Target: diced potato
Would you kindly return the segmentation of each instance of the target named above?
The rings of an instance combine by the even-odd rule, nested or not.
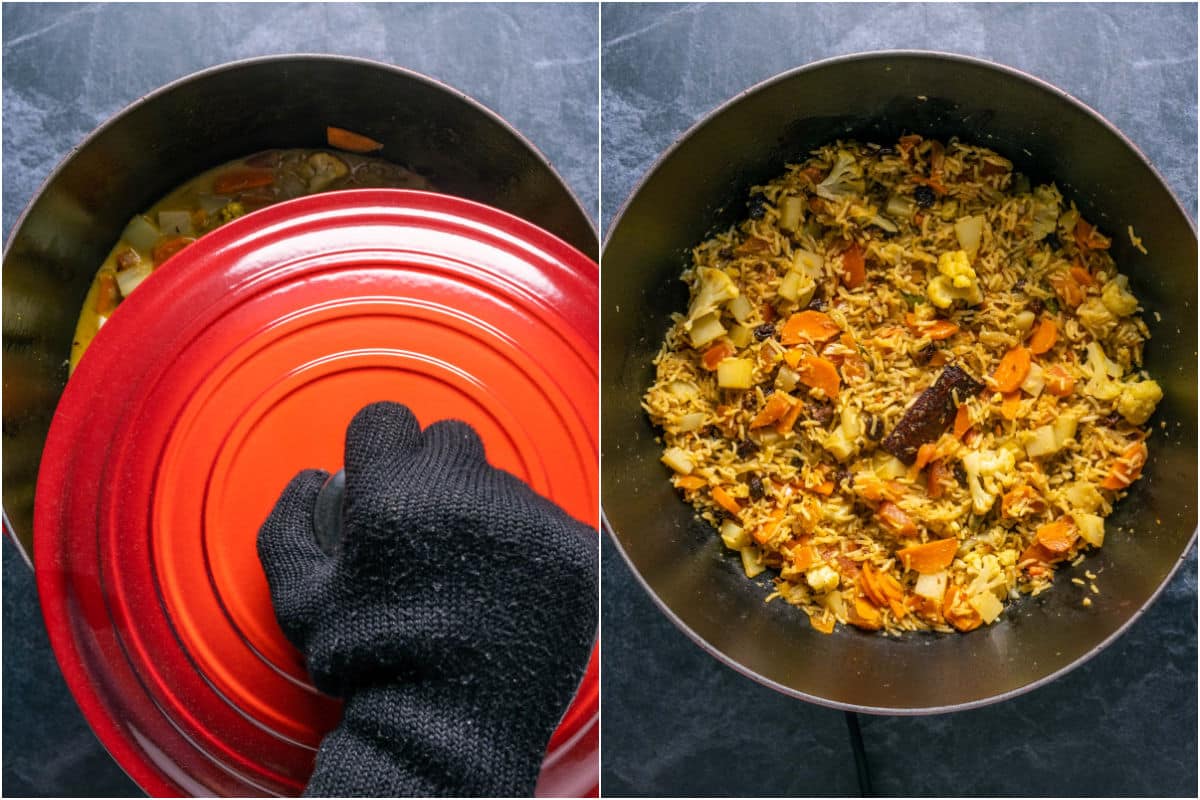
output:
[[[742,527],[736,523],[730,520],[726,520],[722,525],[720,529],[720,535],[725,546],[730,549],[739,551],[752,544],[750,537]]]
[[[149,220],[144,216],[139,214],[133,217],[123,232],[121,238],[136,250],[148,253],[161,236],[161,231]]]
[[[693,322],[689,334],[689,338],[693,347],[699,348],[725,334],[726,330],[720,321],[718,314],[714,312],[701,317]]]
[[[1039,397],[1045,387],[1044,371],[1041,366],[1036,363],[1031,363],[1026,377],[1020,385],[1020,389],[1035,398]]]
[[[991,591],[984,591],[968,597],[968,604],[977,611],[985,624],[989,624],[997,618],[1003,610],[1003,605]]]
[[[739,349],[747,347],[752,342],[752,332],[750,328],[739,324],[730,327],[728,332],[729,338],[733,345]]]
[[[889,197],[885,207],[885,213],[894,218],[907,219],[912,219],[918,207],[912,199],[905,196],[896,194]]]
[[[699,389],[694,383],[687,381],[681,381],[677,380],[670,383],[666,388],[668,392],[677,398],[683,400],[689,400],[696,399],[700,394]]]
[[[781,364],[775,380],[775,387],[780,390],[786,392],[790,392],[795,388],[799,381],[799,377],[798,373],[786,364]]]
[[[838,572],[828,565],[823,564],[807,571],[805,575],[807,581],[814,591],[821,593],[829,592],[837,587],[840,581],[840,576]]]
[[[1022,334],[1028,333],[1032,329],[1033,325],[1036,320],[1036,316],[1029,310],[1019,312],[1014,316],[1013,321],[1014,327]]]
[[[1063,491],[1063,495],[1074,509],[1078,509],[1085,512],[1092,512],[1099,508],[1103,501],[1103,497],[1095,485],[1085,481],[1078,481],[1066,487]]]
[[[908,468],[898,459],[883,451],[879,451],[875,454],[874,465],[874,471],[879,478],[886,480],[890,480],[902,478],[906,476],[908,472]]]
[[[191,236],[193,231],[191,212],[186,210],[165,210],[158,213],[158,225],[163,234]]]
[[[1103,545],[1105,534],[1105,528],[1104,519],[1097,515],[1079,512],[1073,512],[1071,515],[1077,527],[1081,537],[1089,544],[1097,548]]]
[[[824,261],[823,257],[813,252],[802,249],[797,249],[793,251],[793,270],[797,270],[802,272],[813,278],[819,278],[823,271]]]
[[[702,427],[706,419],[707,415],[702,412],[696,412],[683,415],[680,419],[677,427],[680,432],[688,432],[697,430]]]
[[[1030,458],[1055,454],[1061,448],[1056,439],[1054,429],[1049,425],[1045,425],[1027,433],[1025,439],[1025,450]]]
[[[662,455],[661,460],[665,465],[679,474],[686,475],[690,474],[696,467],[686,452],[680,448],[668,448]]]
[[[976,215],[961,217],[955,223],[954,227],[956,236],[961,247],[973,260],[978,252],[981,243],[984,221],[984,217]]]
[[[939,602],[942,601],[947,583],[948,574],[944,570],[936,573],[922,574],[918,577],[913,592],[922,597]]]
[[[1056,418],[1052,425],[1054,437],[1056,445],[1056,449],[1061,449],[1068,442],[1075,438],[1077,427],[1077,419],[1074,415],[1065,414]]]
[[[760,560],[757,548],[753,546],[746,546],[741,549],[740,553],[743,566],[747,578],[753,578],[762,573],[765,569]]]
[[[153,270],[152,266],[147,262],[141,262],[126,270],[116,273],[116,281],[123,297],[128,297]]]
[[[809,275],[794,269],[789,271],[781,281],[778,290],[779,295],[785,299],[800,305],[807,305],[815,291],[815,283]]]
[[[780,215],[779,224],[782,229],[793,231],[797,229],[800,223],[804,204],[803,198],[798,196],[786,196],[780,204]]]
[[[739,323],[745,324],[751,317],[754,311],[753,305],[745,295],[740,294],[728,302],[727,307],[730,312]]]
[[[754,363],[752,359],[740,359],[728,358],[720,362],[717,370],[718,384],[721,388],[736,389],[749,389],[753,384],[753,375]]]

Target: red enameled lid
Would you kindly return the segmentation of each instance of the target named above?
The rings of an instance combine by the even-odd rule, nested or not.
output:
[[[568,245],[523,220],[469,201],[425,192],[362,189],[314,196],[273,206],[228,224],[191,245],[150,276],[101,330],[62,395],[42,458],[35,511],[35,570],[47,629],[68,685],[100,739],[130,776],[152,795],[298,794],[306,782],[320,738],[336,723],[340,706],[311,687],[300,656],[278,629],[255,548],[256,532],[288,480],[302,468],[340,469],[345,427],[358,408],[374,400],[395,400],[411,407],[423,425],[449,416],[466,420],[481,433],[490,462],[521,477],[581,520],[597,525],[597,266]],[[595,795],[598,786],[596,652],[582,685],[551,743],[537,788],[541,795]]]

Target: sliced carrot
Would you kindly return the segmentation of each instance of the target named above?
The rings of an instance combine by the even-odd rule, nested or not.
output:
[[[922,142],[923,140],[922,136],[915,134],[911,134],[900,137],[898,141],[898,148],[902,154],[906,154]]]
[[[816,630],[824,634],[831,634],[836,626],[836,617],[827,611],[819,615],[812,613],[809,617],[810,625]]]
[[[1011,519],[1015,519],[1032,514],[1039,514],[1046,510],[1046,503],[1039,493],[1029,485],[1023,484],[1010,490],[1003,495],[1001,503],[1002,515]]]
[[[337,127],[327,126],[327,141],[330,146],[342,150],[357,153],[366,153],[381,150],[384,145],[374,139]]]
[[[978,612],[966,602],[966,594],[959,586],[947,587],[944,597],[942,612],[948,622],[961,632],[966,632],[979,627],[982,623],[982,619]]]
[[[764,544],[770,540],[775,534],[785,515],[785,509],[782,507],[777,507],[771,514],[765,523],[752,531],[752,538],[760,545]],[[726,498],[735,506],[737,505],[735,500],[722,491]],[[717,486],[714,490],[714,499],[716,496],[716,491],[721,488]]]
[[[922,574],[930,574],[938,572],[946,568],[952,563],[958,548],[958,540],[954,537],[932,541],[900,549],[896,554],[906,569],[910,569]]]
[[[861,246],[856,243],[851,243],[842,254],[842,282],[847,288],[852,289],[859,287],[866,281],[865,260]]]
[[[1083,250],[1097,250],[1108,249],[1111,245],[1111,240],[1099,233],[1094,226],[1087,222],[1081,217],[1077,221],[1074,231],[1074,237],[1079,248]]]
[[[797,571],[806,571],[816,562],[817,556],[815,549],[810,545],[799,545],[790,550],[792,565]]]
[[[275,180],[273,172],[267,169],[243,168],[234,168],[217,176],[212,187],[215,194],[230,195],[249,189],[273,185]]]
[[[774,306],[769,303],[762,303],[759,307],[759,311],[764,323],[770,324],[776,320],[778,315]]]
[[[1095,285],[1095,280],[1089,271],[1085,268],[1079,265],[1075,265],[1070,268],[1069,273],[1074,280],[1082,287],[1089,287]]]
[[[930,463],[927,478],[926,488],[928,496],[932,499],[938,499],[945,493],[944,482],[952,473],[951,470],[942,459],[937,459]]]
[[[948,320],[937,319],[923,330],[923,335],[935,341],[939,341],[949,338],[959,332],[959,327],[954,323]]]
[[[156,265],[160,264],[196,240],[192,237],[180,236],[170,236],[159,240],[155,245],[152,251],[152,258]]]
[[[813,492],[825,496],[830,496],[836,487],[832,480],[826,480],[808,487]]]
[[[890,501],[883,501],[875,513],[881,525],[886,529],[899,536],[916,536],[919,532],[917,526],[910,516],[897,505]]]
[[[1049,564],[1066,559],[1063,555],[1050,552],[1045,548],[1035,539],[1022,553],[1018,558],[1018,564],[1025,564],[1031,560],[1043,564]]]
[[[934,443],[925,443],[920,446],[913,466],[916,472],[918,472],[931,462],[936,454],[937,448]]]
[[[1047,318],[1042,320],[1034,330],[1029,341],[1029,349],[1033,355],[1040,355],[1049,351],[1057,341],[1058,335],[1057,324],[1051,319]]]
[[[1028,349],[1018,346],[1009,350],[1002,358],[993,376],[997,390],[1003,393],[1017,390],[1028,374],[1031,363],[1031,355]]]
[[[674,485],[678,488],[686,490],[695,490],[707,485],[707,480],[701,477],[693,475],[677,475],[674,479]]]
[[[1063,366],[1055,365],[1044,371],[1045,388],[1048,393],[1056,397],[1066,397],[1072,393],[1076,384],[1076,380]]]
[[[715,502],[723,508],[736,516],[741,513],[741,508],[736,499],[731,496],[720,486],[714,486],[712,489],[712,497]]]
[[[791,407],[782,417],[775,426],[775,432],[782,434],[786,434],[792,431],[799,417],[803,410],[803,405],[799,402],[794,402]]]
[[[1054,522],[1039,527],[1035,535],[1038,543],[1049,552],[1055,554],[1062,554],[1067,552],[1079,537],[1078,532],[1073,522],[1068,518],[1063,518]]]
[[[1085,298],[1085,292],[1076,280],[1068,274],[1059,272],[1052,276],[1048,280],[1062,302],[1073,309],[1082,303]]]
[[[750,429],[756,429],[776,422],[786,414],[797,402],[787,394],[782,392],[773,392],[764,406],[750,422]]]
[[[1019,414],[1022,395],[1021,391],[1018,389],[1011,392],[1003,393],[1000,409],[1001,415],[1008,420],[1015,420]]]
[[[882,626],[882,617],[878,610],[864,597],[859,596],[855,598],[854,606],[847,615],[851,625],[867,630],[879,630]]]
[[[1132,484],[1140,475],[1148,457],[1148,451],[1144,442],[1135,442],[1126,449],[1119,458],[1114,461],[1107,476],[1101,484],[1102,488],[1113,490],[1117,490],[1125,488]]]
[[[780,342],[785,345],[795,345],[805,341],[817,344],[822,343],[841,333],[840,327],[825,313],[813,310],[805,310],[791,315],[785,323],[780,335]]]
[[[114,311],[119,302],[119,290],[115,275],[111,272],[105,271],[100,273],[97,282],[97,290],[94,309],[97,315],[108,316]]]
[[[701,358],[704,369],[711,371],[715,371],[722,360],[731,356],[737,351],[734,346],[729,340],[722,340],[714,344],[704,351]]]
[[[837,399],[840,385],[840,377],[834,364],[827,359],[817,356],[806,356],[800,360],[796,368],[800,381],[808,386],[820,389],[831,399]]]
[[[972,424],[966,403],[963,403],[958,406],[953,426],[953,432],[955,437],[961,439],[966,432],[971,428]]]

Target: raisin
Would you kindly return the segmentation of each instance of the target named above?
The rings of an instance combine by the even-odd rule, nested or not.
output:
[[[748,440],[743,440],[736,446],[736,452],[739,457],[744,459],[749,458],[758,453],[760,449],[758,445],[752,441]]]
[[[704,431],[704,435],[713,440],[718,440],[723,438],[723,433],[719,427],[715,425],[709,425]]]
[[[127,248],[117,255],[116,261],[117,267],[117,271],[123,271],[137,265],[141,260],[140,256],[136,251],[131,248]]]
[[[1045,309],[1045,303],[1039,298],[1034,298],[1029,301],[1028,308],[1029,310],[1036,315],[1040,315]]]
[[[956,462],[953,467],[953,473],[959,484],[964,486],[966,485],[968,476],[961,462]]]
[[[1021,278],[1016,281],[1012,287],[1014,291],[1024,291],[1027,284],[1026,278]]]
[[[754,327],[753,334],[756,340],[761,342],[771,337],[775,334],[775,326],[770,323],[764,323]]]
[[[1121,414],[1117,412],[1112,412],[1101,420],[1101,424],[1110,428],[1116,428],[1123,418]]]
[[[748,211],[750,219],[760,219],[766,214],[766,205],[764,201],[761,197],[756,197],[750,201]]]
[[[884,433],[884,426],[882,420],[878,417],[872,414],[866,414],[865,427],[865,431],[868,438],[873,441],[877,441],[883,437]]]
[[[912,355],[914,362],[919,365],[923,365],[928,364],[938,349],[936,345],[931,342]]]
[[[844,466],[839,466],[834,476],[834,480],[837,485],[847,489],[851,488],[852,476],[848,468]]]
[[[914,191],[914,198],[919,207],[926,208],[931,207],[936,198],[935,194],[932,188],[924,184],[919,184]]]
[[[833,418],[835,411],[834,407],[831,403],[825,402],[810,402],[806,409],[809,417],[815,420],[822,426],[827,426]]]
[[[718,257],[722,259],[729,260],[734,258],[735,253],[732,247],[726,246],[718,250]]]
[[[765,495],[765,490],[761,478],[756,474],[751,474],[747,482],[750,497],[753,501],[761,500]]]

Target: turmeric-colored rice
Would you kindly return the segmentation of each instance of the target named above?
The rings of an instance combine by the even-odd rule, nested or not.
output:
[[[748,577],[776,569],[774,596],[801,607],[817,630],[830,633],[838,623],[882,631],[968,631],[1001,618],[1007,601],[1049,589],[1055,569],[1104,544],[1105,519],[1146,462],[1147,423],[1163,393],[1140,367],[1148,333],[1139,305],[1109,253],[1110,242],[1050,185],[1033,186],[1002,156],[981,147],[907,136],[891,147],[842,141],[820,149],[777,179],[752,191],[748,219],[698,245],[682,277],[692,289],[689,309],[676,315],[656,361],[657,375],[642,404],[662,433],[664,460],[678,489],[739,557]],[[942,374],[963,379],[941,406],[931,388]]]

